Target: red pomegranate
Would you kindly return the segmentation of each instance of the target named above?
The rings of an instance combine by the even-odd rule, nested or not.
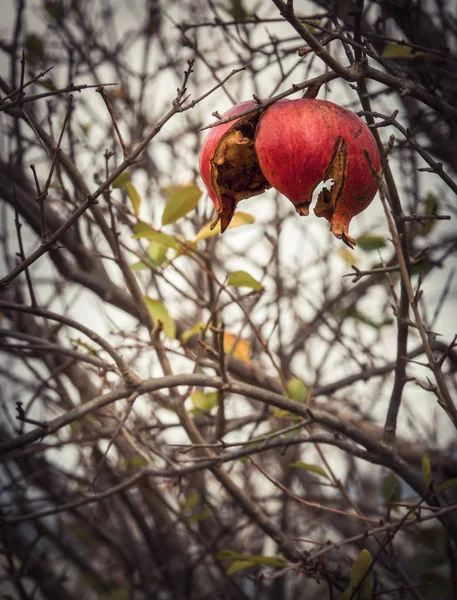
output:
[[[259,117],[259,113],[248,116],[213,127],[205,138],[200,152],[199,161],[200,174],[217,212],[217,216],[210,228],[214,228],[219,220],[221,221],[221,231],[224,232],[231,220],[235,211],[237,203],[241,200],[260,194],[271,187],[260,170],[254,146],[255,131]],[[224,112],[224,116],[233,116],[258,105],[253,101],[245,101]]]
[[[306,98],[295,100],[281,100],[270,106],[260,118],[256,133],[255,147],[260,167],[265,177],[271,185],[291,200],[299,214],[308,215],[313,193],[318,184],[331,179],[333,183],[332,188],[320,191],[314,211],[315,215],[328,219],[332,233],[352,248],[356,242],[348,233],[349,224],[352,218],[366,208],[372,201],[378,189],[374,173],[380,170],[380,157],[375,140],[366,124],[351,111],[329,101]]]
[[[314,191],[321,182],[327,182],[331,189],[325,188],[319,193],[314,211],[317,216],[326,218],[334,235],[353,248],[356,242],[348,233],[350,220],[372,202],[377,190],[375,173],[380,170],[380,158],[376,142],[367,125],[351,111],[329,101],[303,98],[296,100],[280,100],[262,111],[212,128],[203,143],[199,161],[201,176],[217,211],[217,217],[211,227],[215,227],[220,218],[222,232],[227,228],[239,201],[261,193],[272,186],[291,200],[299,214],[307,216]],[[253,101],[247,101],[231,108],[224,116],[232,116],[258,105]]]

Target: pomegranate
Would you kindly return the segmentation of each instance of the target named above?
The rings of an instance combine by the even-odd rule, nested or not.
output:
[[[213,227],[221,220],[221,232],[227,228],[239,201],[261,193],[272,186],[291,200],[299,214],[307,216],[313,193],[320,182],[327,182],[330,188],[325,188],[319,193],[314,211],[317,216],[326,218],[334,235],[353,248],[356,242],[348,233],[350,221],[370,204],[377,191],[375,172],[380,170],[380,158],[376,143],[367,125],[351,111],[328,101],[309,98],[295,100],[280,100],[258,113],[214,127],[204,141],[200,155],[200,172],[217,212]],[[257,105],[254,101],[246,101],[228,110],[225,116],[233,116]]]
[[[324,188],[319,194],[314,211],[317,216],[326,218],[329,222],[332,233],[353,249],[356,241],[348,235],[349,224],[352,218],[366,208],[372,201],[378,189],[373,171],[377,172],[380,167],[380,158],[376,142],[367,125],[351,111],[328,101],[308,98],[295,100],[281,100],[270,106],[260,118],[257,128],[255,146],[260,167],[269,183],[291,200],[299,214],[308,215],[313,193],[318,184],[332,179],[333,183],[330,189]]]
[[[225,231],[229,224],[235,211],[237,203],[241,200],[260,194],[271,187],[260,170],[254,146],[255,131],[259,117],[259,113],[218,125],[211,129],[204,141],[200,152],[199,161],[200,174],[217,212],[216,218],[211,225],[212,230],[221,220],[221,232]],[[255,101],[245,101],[224,112],[224,116],[233,116],[257,105]]]

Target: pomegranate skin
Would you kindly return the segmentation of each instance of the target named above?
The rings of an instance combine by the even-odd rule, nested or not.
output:
[[[253,116],[243,117],[211,128],[203,142],[199,157],[199,168],[201,177],[206,187],[217,212],[216,218],[210,228],[214,228],[219,220],[221,221],[221,231],[224,232],[231,220],[239,201],[261,193],[271,186],[260,171],[254,147],[255,131],[259,117],[258,113]],[[234,116],[256,106],[256,102],[252,100],[243,102],[227,110],[223,116]]]
[[[377,190],[376,178],[373,171],[378,172],[380,168],[380,158],[376,142],[367,125],[351,111],[328,101],[308,98],[295,100],[281,100],[270,106],[260,118],[257,128],[255,146],[260,167],[265,177],[272,186],[292,201],[298,213],[307,216],[314,190],[319,183],[332,179],[333,184],[330,190],[324,189],[319,195],[314,211],[317,216],[326,218],[334,235],[342,240],[352,248],[356,241],[349,236],[348,230],[351,219],[365,209],[372,202]]]

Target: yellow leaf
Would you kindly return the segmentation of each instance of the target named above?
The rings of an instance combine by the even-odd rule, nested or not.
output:
[[[344,262],[348,264],[349,266],[356,265],[356,260],[353,253],[346,247],[342,247],[344,248],[339,249],[337,253],[338,256],[344,260]]]
[[[216,235],[221,233],[220,222],[211,230],[210,226],[211,226],[212,221],[207,223],[202,227],[193,241],[193,243],[197,243],[199,241]],[[233,217],[228,227],[228,229],[239,227],[244,225],[251,224],[255,222],[255,218],[251,215],[246,213],[237,212]]]
[[[242,339],[235,335],[230,333],[224,332],[223,344],[224,352],[230,355],[248,365],[252,364],[251,363],[251,355],[252,349],[250,345],[246,340]]]
[[[190,339],[196,335],[200,335],[203,330],[204,330],[206,325],[202,322],[199,322],[191,328],[187,329],[183,331],[180,337],[181,343],[186,344]]]
[[[126,191],[129,198],[132,204],[133,209],[135,215],[138,215],[141,203],[141,197],[138,192],[134,185],[130,181],[125,184]]]

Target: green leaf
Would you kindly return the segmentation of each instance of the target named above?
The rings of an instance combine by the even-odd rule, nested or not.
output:
[[[165,335],[170,339],[174,339],[176,336],[176,325],[174,320],[170,316],[167,309],[161,301],[152,299],[148,296],[144,296],[144,299],[151,316],[156,326],[158,325],[159,321],[162,323],[162,328]]]
[[[139,220],[132,228],[134,233],[133,239],[139,239],[143,238],[152,241],[165,245],[167,247],[172,248],[176,250],[180,250],[181,245],[174,237],[170,235],[156,230],[146,223]]]
[[[230,0],[229,5],[225,6],[222,2],[220,5],[221,8],[236,20],[242,20],[249,17],[250,14],[245,8],[242,0]]]
[[[363,579],[363,582],[358,589],[357,600],[371,600],[372,594],[373,582],[372,571],[367,575],[372,563],[371,553],[367,550],[363,549],[356,560],[351,570],[350,583],[343,595],[343,600],[348,600],[353,597],[355,591]]]
[[[302,380],[298,378],[291,378],[287,383],[287,389],[289,396],[298,402],[305,403],[308,397],[308,390],[306,386]]]
[[[125,185],[128,196],[132,204],[133,209],[135,215],[138,215],[140,209],[141,201],[141,197],[138,192],[135,186],[131,182],[127,182]]]
[[[180,337],[181,342],[185,345],[191,338],[195,336],[200,334],[205,328],[206,324],[202,322],[199,322],[191,328],[184,331],[183,332]]]
[[[214,391],[215,392],[210,392],[204,393],[199,390],[195,390],[190,396],[193,406],[201,411],[209,413],[218,403],[218,393]]]
[[[441,483],[437,486],[436,487],[434,491],[437,493],[439,493],[457,485],[457,478],[452,478]]]
[[[97,348],[90,345],[85,342],[79,338],[76,338],[70,337],[69,340],[88,351],[89,355],[96,357],[100,356],[99,355]]]
[[[151,268],[150,267],[141,261],[139,261],[130,265],[130,269],[134,270],[135,271],[147,269]]]
[[[229,576],[237,572],[253,566],[254,563],[253,563],[249,561],[241,560],[235,560],[228,568],[226,571],[226,575]]]
[[[141,456],[133,456],[127,460],[127,467],[131,468],[132,469],[137,470],[147,466],[147,461]]]
[[[426,196],[425,205],[424,215],[429,215],[436,214],[438,210],[438,198],[434,194],[430,193]],[[418,232],[421,235],[425,236],[429,234],[436,224],[436,219],[431,219],[423,221],[423,226],[419,225]]]
[[[230,274],[227,280],[227,285],[230,286],[243,287],[247,287],[251,288],[256,291],[261,291],[265,288],[255,279],[251,275],[244,271],[239,270]]]
[[[120,188],[126,186],[126,185],[129,181],[130,183],[131,175],[129,172],[123,171],[112,183],[112,187],[115,188]]]
[[[397,476],[393,473],[388,473],[383,479],[381,485],[381,493],[383,497],[386,504],[393,502],[399,502],[401,498],[401,485],[400,481]]]
[[[217,558],[221,560],[226,559],[232,558],[236,559],[241,558],[241,559],[245,556],[237,552],[233,551],[229,549],[221,549],[217,554]]]
[[[393,323],[393,319],[387,317],[382,321],[377,322],[367,315],[356,308],[352,306],[342,310],[338,312],[339,316],[344,318],[348,317],[370,326],[377,330],[385,326]]]
[[[421,459],[421,463],[423,479],[426,487],[428,489],[430,485],[432,472],[431,464],[429,456],[426,454],[424,454]]]
[[[33,33],[26,36],[25,41],[25,45],[26,59],[27,63],[33,66],[45,59],[45,46],[42,38],[37,35]]]
[[[170,195],[162,215],[162,225],[172,224],[189,212],[195,209],[202,194],[201,190],[194,183],[189,185],[175,188]]]
[[[182,512],[186,512],[191,510],[200,503],[200,493],[194,491],[189,494],[189,495],[188,494],[182,502],[180,502],[180,507]]]
[[[274,556],[238,555],[235,553],[234,561],[227,570],[225,574],[229,575],[255,565],[282,568],[288,564],[287,560],[281,556]],[[217,557],[224,558],[231,558],[228,556],[221,556],[220,552]]]
[[[47,0],[44,4],[44,10],[49,16],[53,20],[57,23],[61,24],[65,15],[65,10],[64,12],[63,6],[60,2],[53,0]]]
[[[46,79],[41,79],[36,82],[40,85],[44,88],[49,91],[57,91],[57,87],[51,78],[44,78]]]
[[[415,50],[415,49],[408,45],[396,43],[390,43],[385,46],[383,52],[382,57],[387,59],[404,58],[411,58],[429,56],[429,53],[422,51]]]
[[[212,221],[207,223],[202,227],[193,241],[194,244],[201,240],[217,235],[221,233],[220,224],[220,220],[217,224],[212,230],[211,228]],[[231,229],[239,227],[244,225],[251,224],[255,222],[255,218],[251,215],[246,213],[241,212],[237,212],[233,217],[227,229]]]
[[[211,516],[213,514],[212,513],[211,509],[207,508],[202,511],[185,518],[186,521],[189,525],[197,523]]]
[[[321,467],[320,466],[311,464],[305,463],[301,461],[294,461],[296,462],[289,463],[288,466],[291,467],[303,469],[326,478],[329,479],[329,477],[325,470]]]
[[[130,600],[130,592],[129,587],[125,586],[117,588],[116,589],[112,591],[106,596],[104,596],[104,600]]]
[[[376,250],[386,247],[387,243],[383,236],[369,235],[365,235],[357,238],[357,247],[366,252],[370,252]]]
[[[168,246],[159,242],[155,241],[151,241],[147,249],[148,255],[150,259],[156,266],[160,266],[166,259],[168,248]]]

